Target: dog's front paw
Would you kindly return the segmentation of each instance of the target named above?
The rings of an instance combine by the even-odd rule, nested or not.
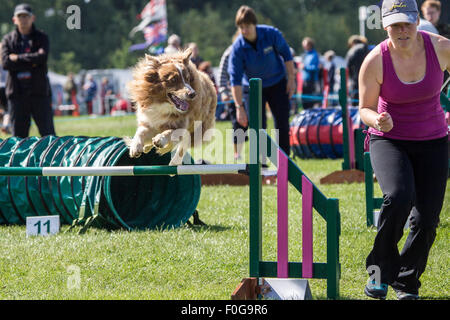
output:
[[[136,140],[133,140],[129,148],[129,156],[132,158],[139,158],[144,150],[143,144],[135,141]]]
[[[159,149],[161,149],[165,148],[168,144],[169,141],[168,140],[167,136],[162,134],[159,134],[152,138],[153,147],[154,146]]]

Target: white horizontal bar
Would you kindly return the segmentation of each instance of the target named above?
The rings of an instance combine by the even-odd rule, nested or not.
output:
[[[44,167],[42,170],[42,175],[45,176],[133,176],[133,166],[119,166],[117,167]]]
[[[177,171],[179,175],[202,174],[224,174],[231,173],[229,174],[240,173],[238,172],[246,170],[247,166],[246,164],[219,164],[217,165],[182,165],[177,167]]]

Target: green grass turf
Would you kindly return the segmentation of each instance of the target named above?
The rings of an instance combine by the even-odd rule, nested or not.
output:
[[[248,218],[249,206],[247,186],[204,186],[202,190],[198,209],[201,219],[208,224],[204,227],[184,227],[173,230],[158,230],[133,232],[90,229],[83,235],[66,231],[69,226],[64,226],[59,234],[48,237],[25,237],[25,226],[0,226],[0,299],[230,299],[230,295],[243,278],[248,276]],[[340,290],[341,299],[366,299],[363,290],[367,277],[365,270],[365,259],[371,248],[376,232],[375,228],[366,228],[364,184],[320,185],[318,180],[332,172],[341,169],[342,160],[297,160],[297,164],[328,198],[339,198],[341,221],[340,252],[341,273]],[[450,185],[447,190],[435,242],[431,250],[426,270],[422,276],[421,297],[428,299],[450,299],[448,276],[450,233]],[[122,136],[133,136],[135,129],[135,116],[108,118],[56,118],[57,135]],[[263,186],[263,260],[276,261],[276,188],[272,186]],[[301,195],[290,185],[289,190],[289,261],[301,261]],[[325,222],[316,212],[314,218],[314,261],[326,262]],[[326,299],[326,281],[313,279],[310,284],[315,299]],[[220,122],[215,126],[222,131],[232,126],[227,122]],[[388,299],[395,299],[395,295],[391,289],[388,294]],[[33,125],[31,135],[39,134]],[[381,195],[379,188],[375,186],[376,196]],[[398,247],[404,243],[406,232]]]

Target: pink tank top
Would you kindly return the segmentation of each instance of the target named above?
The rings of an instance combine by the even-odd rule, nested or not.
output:
[[[441,138],[448,134],[448,128],[443,109],[440,104],[440,93],[443,82],[443,71],[441,70],[439,62],[429,35],[427,33],[419,31],[422,36],[426,53],[426,71],[425,76],[421,81],[414,83],[405,83],[400,80],[395,71],[388,47],[388,39],[382,42],[381,46],[383,65],[383,85],[382,83],[378,104],[378,113],[387,112],[391,115],[394,124],[393,129],[389,132],[382,132],[373,128],[369,128],[369,133],[394,139],[405,140],[429,140]]]

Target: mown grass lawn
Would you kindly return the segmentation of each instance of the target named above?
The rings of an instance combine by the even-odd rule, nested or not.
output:
[[[208,225],[203,227],[183,227],[175,230],[127,231],[110,232],[93,228],[81,235],[72,231],[67,233],[68,226],[64,226],[59,234],[49,237],[25,237],[25,226],[0,226],[0,299],[228,299],[242,278],[248,276],[248,218],[249,206],[247,186],[204,186],[202,190],[198,209],[201,219]],[[341,221],[340,252],[341,274],[340,289],[341,299],[366,299],[363,290],[367,277],[365,271],[365,259],[370,250],[376,233],[375,229],[366,227],[364,184],[320,185],[318,180],[332,172],[341,169],[341,160],[296,160],[297,164],[328,198],[339,198]],[[450,290],[448,276],[450,261],[448,250],[450,242],[450,185],[447,191],[435,242],[430,254],[427,268],[421,279],[423,284],[419,294],[426,299],[450,299]],[[120,136],[133,136],[135,128],[135,120],[133,116],[106,118],[56,118],[57,135]],[[276,188],[272,186],[263,186],[263,259],[276,261]],[[294,187],[289,187],[289,233],[290,247],[289,256],[291,261],[301,261],[301,197]],[[318,262],[326,262],[325,222],[315,213],[314,222],[314,259]],[[326,280],[311,280],[310,285],[315,299],[326,299]],[[232,126],[227,122],[220,122],[215,126],[222,131]],[[391,289],[387,299],[396,299]],[[31,135],[37,135],[36,127],[32,128]],[[376,195],[380,197],[380,190],[376,187]],[[407,231],[399,245],[403,244]]]

